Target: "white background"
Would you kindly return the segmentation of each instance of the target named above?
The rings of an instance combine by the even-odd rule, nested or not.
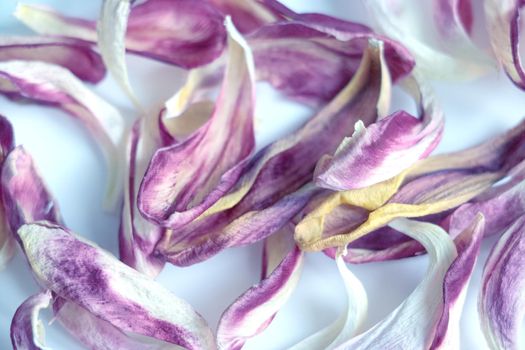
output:
[[[58,202],[68,227],[114,253],[117,252],[117,217],[102,210],[101,205],[106,178],[103,159],[95,144],[81,126],[59,110],[30,104],[20,105],[0,97],[0,114],[5,115],[13,123],[17,142],[28,149]],[[525,113],[525,94],[513,86],[503,74],[495,73],[474,82],[444,82],[432,84],[446,114],[447,126],[439,152],[454,150],[475,144],[516,124]],[[245,349],[281,349],[291,345],[333,321],[344,308],[344,290],[333,261],[321,254],[307,254],[303,275],[295,293],[267,330],[247,343]],[[208,321],[215,328],[222,311],[238,296],[258,280],[262,245],[256,244],[248,247],[230,249],[203,263],[183,269],[167,265],[157,280],[179,296],[189,301]],[[353,266],[352,270],[363,282],[369,295],[369,310],[367,326],[372,326],[400,304],[418,284],[425,272],[427,257],[417,257],[399,261]],[[25,299],[39,290],[22,255],[19,251],[6,270],[0,272],[0,349],[10,349],[9,325],[16,308]],[[131,55],[128,59],[132,84],[146,106],[157,106],[174,93],[181,84],[184,74],[178,69]],[[299,125],[309,114],[308,110],[290,103],[277,104],[272,101],[280,96],[261,83],[258,92],[261,96],[256,115],[264,121],[258,124],[258,142],[259,146]],[[486,345],[478,325],[476,306],[478,287],[483,263],[495,239],[490,237],[484,243],[468,294],[461,323],[461,340],[463,349],[485,349]],[[358,1],[283,1],[297,11],[317,11],[348,19],[370,23]],[[137,115],[110,77],[106,79],[93,89],[120,109],[129,123]],[[93,19],[97,17],[99,1],[48,1],[26,1],[30,3],[48,3],[66,13]],[[30,34],[10,16],[15,6],[16,0],[2,0],[0,7],[0,34]],[[54,349],[83,349],[74,339],[63,331],[57,322],[47,327],[48,345]]]

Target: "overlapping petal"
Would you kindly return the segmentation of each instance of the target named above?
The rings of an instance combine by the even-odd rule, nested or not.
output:
[[[0,92],[11,98],[23,98],[33,100],[39,103],[55,105],[79,120],[98,142],[106,158],[109,173],[106,195],[106,206],[113,209],[119,199],[121,188],[120,184],[121,176],[120,154],[124,135],[124,120],[118,111],[112,106],[89,90],[73,75],[67,70],[58,66],[42,62],[20,61],[0,62]]]
[[[15,253],[15,242],[9,225],[4,203],[0,206],[0,271],[4,269],[7,264]],[[0,164],[4,164],[7,154],[11,151],[14,146],[14,137],[12,127],[8,120],[4,117],[0,115]],[[3,192],[3,188],[0,192]]]
[[[525,275],[522,268],[525,251],[525,215],[512,224],[500,238],[493,248],[485,265],[482,277],[482,283],[478,301],[481,326],[490,349],[520,349],[520,338],[522,323],[525,313],[525,300],[522,293],[525,283]]]
[[[23,226],[18,231],[26,255],[37,280],[46,288],[50,289],[59,296],[84,308],[93,315],[112,324],[123,332],[145,336],[190,349],[215,349],[213,334],[202,317],[195,312],[188,303],[178,298],[166,289],[146,276],[122,263],[110,254],[64,229],[51,223],[42,222]]]
[[[43,323],[39,318],[40,311],[49,307],[52,300],[52,296],[50,291],[45,291],[34,295],[25,300],[19,307],[13,317],[10,334],[12,345],[14,350],[47,350],[51,348],[45,347],[45,331]]]
[[[220,349],[240,349],[248,339],[264,331],[272,321],[275,315],[288,299],[294,290],[301,274],[303,259],[303,253],[298,249],[293,240],[293,227],[285,226],[282,230],[267,238],[263,249],[263,268],[261,282],[251,287],[229,306],[223,314],[220,320],[217,333],[217,341]]]

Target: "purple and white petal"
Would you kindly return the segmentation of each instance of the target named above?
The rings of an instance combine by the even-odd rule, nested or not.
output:
[[[287,226],[278,232],[266,239],[263,252],[263,269],[261,282],[251,287],[229,306],[221,317],[217,332],[217,342],[220,349],[241,349],[246,341],[252,337],[262,332],[269,326],[275,315],[287,301],[297,285],[301,273],[303,262],[303,253],[298,249],[293,240],[293,227]]]
[[[79,120],[93,136],[103,151],[109,171],[109,178],[107,186],[105,204],[107,208],[114,208],[120,199],[121,187],[121,173],[122,169],[120,157],[124,134],[124,121],[118,110],[86,88],[78,79],[67,70],[62,67],[42,62],[20,61],[0,62],[0,92],[11,98],[23,98],[33,100],[39,103],[55,105]]]
[[[525,299],[522,292],[525,287],[525,275],[523,267],[525,252],[525,215],[512,224],[500,238],[492,250],[483,270],[481,290],[478,299],[478,307],[482,329],[490,349],[519,349],[523,345],[520,340],[522,329],[522,322],[525,316]]]
[[[34,295],[25,300],[17,309],[11,323],[10,334],[12,345],[14,350],[50,350],[50,348],[45,345],[45,332],[44,325],[39,318],[40,311],[49,307],[52,300],[52,293],[48,290]]]
[[[35,276],[40,284],[51,290],[62,298],[86,309],[93,315],[109,323],[124,332],[153,338],[189,349],[215,349],[214,335],[203,318],[186,302],[178,298],[169,291],[143,274],[124,264],[107,252],[59,226],[45,222],[36,224],[24,225],[18,231],[22,245]]]

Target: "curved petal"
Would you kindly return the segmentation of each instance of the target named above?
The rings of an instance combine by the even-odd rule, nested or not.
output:
[[[44,286],[53,291],[61,297],[86,309],[95,316],[110,323],[122,331],[157,339],[189,349],[215,349],[213,334],[202,317],[194,311],[188,303],[178,298],[166,289],[146,276],[122,263],[105,251],[58,226],[44,222],[36,224],[24,225],[18,231],[26,255],[37,280]]]
[[[28,36],[4,36],[0,38],[0,61],[19,60],[41,61],[62,66],[68,69],[80,79],[92,83],[98,83],[104,78],[106,70],[101,57],[87,44],[79,40],[53,38]]]
[[[356,334],[360,332],[366,317],[368,302],[366,291],[361,283],[346,266],[342,256],[345,254],[338,254],[336,261],[340,276],[344,283],[347,296],[347,306],[345,310],[335,322],[321,330],[315,333],[291,347],[289,350],[330,349],[334,349]]]
[[[0,92],[12,98],[27,98],[40,103],[56,105],[79,120],[98,142],[105,156],[110,174],[106,194],[106,208],[114,208],[119,200],[121,188],[119,184],[121,180],[121,169],[119,157],[124,137],[124,121],[119,112],[112,106],[89,90],[67,70],[61,67],[42,62],[18,61],[0,62]]]
[[[16,251],[16,245],[8,221],[8,215],[5,209],[5,202],[2,201],[2,205],[0,205],[0,271],[4,269]],[[5,159],[8,154],[14,147],[14,136],[12,127],[9,121],[5,117],[0,115],[0,164],[5,164]],[[0,192],[4,191],[3,188]]]
[[[244,293],[228,307],[221,317],[217,332],[217,341],[220,349],[240,349],[248,339],[264,331],[272,321],[275,315],[286,302],[294,290],[301,274],[303,259],[303,254],[296,246],[293,240],[293,228],[288,226],[266,239],[263,252],[263,274],[261,282],[253,286]]]
[[[525,4],[522,0],[485,0],[484,5],[485,15],[491,44],[495,55],[509,77],[518,87],[525,90],[525,70],[520,53],[521,12]]]
[[[126,34],[126,49],[131,52],[186,68],[196,67],[210,62],[219,56],[223,50],[225,44],[226,34],[222,24],[223,18],[216,8],[206,1],[180,0],[150,0],[133,7],[130,13]],[[94,21],[65,17],[54,11],[47,8],[25,4],[19,4],[14,15],[25,24],[38,33],[47,35],[71,37],[93,43],[97,42],[97,35]]]
[[[525,216],[522,216],[504,233],[493,248],[485,265],[482,277],[482,284],[478,300],[478,306],[483,333],[491,349],[520,349],[520,342],[521,325],[525,315],[525,299],[522,292],[525,287],[525,275],[523,267],[525,252]]]
[[[443,285],[447,271],[458,254],[451,238],[438,226],[426,223],[421,223],[404,219],[396,219],[390,223],[395,229],[404,233],[419,241],[425,248],[429,254],[430,262],[425,277],[419,285],[403,303],[385,318],[369,330],[345,342],[337,349],[363,349],[370,348],[387,349],[393,346],[403,349],[427,349],[433,340],[435,329],[443,308]],[[426,312],[420,312],[423,307]]]
[[[243,162],[254,152],[255,142],[253,130],[253,119],[255,95],[253,56],[245,41],[233,26],[228,18],[226,23],[229,33],[228,50],[229,60],[220,94],[213,114],[209,121],[183,142],[157,151],[153,157],[144,177],[139,193],[139,209],[150,220],[160,225],[177,228],[193,220],[220,198],[231,183],[236,181],[240,174],[237,173],[227,179],[224,185],[223,175],[238,164]]]
[[[420,120],[403,111],[396,112],[366,127],[357,125],[353,136],[344,140],[339,147],[334,155],[321,158],[316,167],[316,184],[322,187],[339,191],[366,187],[386,180],[397,175],[411,166],[418,160],[429,155],[440,141],[444,126],[444,121],[441,111],[434,105],[433,98],[425,87],[420,87],[414,79],[413,82],[412,91],[422,115]]]
[[[49,307],[52,299],[51,293],[49,290],[32,296],[25,300],[18,308],[12,320],[10,333],[12,345],[14,350],[48,350],[51,349],[45,346],[45,331],[43,323],[39,318],[40,311]]]

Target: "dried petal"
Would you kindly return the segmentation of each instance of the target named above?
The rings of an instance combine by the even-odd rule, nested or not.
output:
[[[34,295],[25,300],[18,308],[13,318],[11,325],[11,341],[14,350],[48,350],[51,349],[45,346],[45,331],[43,323],[39,318],[40,311],[49,307],[52,299],[51,291],[46,291]]]
[[[118,111],[112,106],[89,90],[67,70],[61,67],[41,62],[17,61],[0,62],[0,92],[12,98],[27,98],[40,103],[56,105],[73,116],[79,119],[98,142],[104,153],[110,171],[106,194],[106,206],[113,209],[119,199],[121,188],[119,184],[121,180],[120,172],[122,171],[118,156],[122,145],[124,129],[124,122]]]
[[[487,0],[483,2],[488,31],[492,47],[495,55],[510,79],[521,89],[525,89],[525,71],[520,53],[521,12],[525,4],[522,0]]]
[[[217,341],[220,349],[240,349],[248,339],[264,331],[272,321],[275,315],[286,302],[297,285],[302,269],[303,255],[293,242],[293,227],[287,226],[269,238],[265,242],[263,254],[263,272],[261,282],[251,287],[226,309],[220,320],[217,333]]]
[[[80,79],[92,83],[97,83],[103,79],[106,71],[101,58],[89,45],[79,40],[41,37],[17,36],[3,36],[0,40],[0,61],[21,60],[41,61],[62,66],[68,69]]]
[[[6,212],[4,208],[5,205],[0,205],[0,271],[4,269],[14,254],[16,246],[11,230],[8,223],[8,219],[6,216]],[[14,146],[14,137],[12,127],[8,120],[4,117],[0,115],[0,164],[4,164],[5,158]]]
[[[215,349],[213,335],[203,319],[193,310],[189,304],[175,296],[166,289],[146,276],[122,263],[111,255],[93,244],[81,239],[72,233],[52,224],[43,222],[38,224],[24,225],[18,231],[25,253],[38,281],[44,286],[68,301],[73,302],[89,311],[95,316],[110,323],[122,331],[154,338],[190,349]]]
[[[482,284],[478,300],[478,306],[483,333],[491,349],[520,349],[520,343],[521,325],[525,315],[525,299],[521,293],[525,287],[525,276],[523,268],[523,261],[525,254],[525,215],[512,224],[499,240],[493,248],[485,265],[482,277]]]

